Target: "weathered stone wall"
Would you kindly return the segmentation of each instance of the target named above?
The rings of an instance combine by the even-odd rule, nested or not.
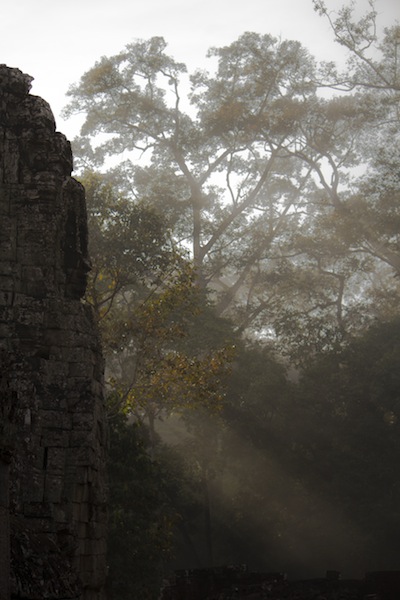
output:
[[[4,432],[0,429],[0,482],[9,481],[11,544],[11,598],[31,600],[103,600],[106,569],[105,549],[106,519],[106,429],[103,402],[103,365],[98,334],[89,308],[82,302],[89,265],[87,250],[87,226],[84,190],[71,176],[72,157],[69,143],[63,135],[56,132],[53,114],[45,101],[29,94],[31,78],[18,70],[0,64],[0,360],[0,403],[3,413]],[[0,518],[5,526],[9,513],[4,507],[8,500],[6,493],[0,493]],[[0,576],[5,580],[4,566],[0,565]],[[6,463],[11,454],[11,465]]]

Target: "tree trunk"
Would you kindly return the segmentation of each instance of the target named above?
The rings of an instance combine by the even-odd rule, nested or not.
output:
[[[149,426],[149,430],[150,452],[150,457],[152,461],[155,459],[156,436],[155,425],[155,415],[151,407],[149,407],[147,411],[148,422]]]
[[[204,509],[205,542],[206,540],[206,557],[207,565],[209,568],[214,566],[213,554],[212,531],[211,512],[209,492],[207,473],[203,473],[202,482]]]

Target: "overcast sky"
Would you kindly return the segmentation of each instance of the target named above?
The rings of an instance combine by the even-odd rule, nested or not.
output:
[[[333,43],[328,23],[313,11],[312,0],[0,0],[0,62],[18,68],[34,77],[32,93],[39,95],[49,102],[55,115],[58,129],[71,138],[76,132],[73,125],[60,119],[60,111],[67,101],[65,94],[69,86],[73,83],[101,57],[117,53],[127,44],[138,38],[143,39],[158,35],[163,36],[168,44],[167,52],[188,65],[189,70],[206,66],[205,56],[209,47],[229,44],[247,30],[301,41],[317,58],[334,59],[340,54],[340,47]],[[400,19],[400,0],[375,0],[380,23],[387,26]],[[356,12],[361,14],[368,8],[368,0],[356,0]],[[327,8],[335,10],[348,0],[326,0]]]

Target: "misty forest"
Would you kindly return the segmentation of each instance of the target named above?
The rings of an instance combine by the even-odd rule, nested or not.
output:
[[[313,0],[315,9],[330,27],[332,37],[346,52],[347,62],[319,62],[298,42],[247,32],[227,46],[209,49],[209,70],[189,71],[168,54],[167,41],[160,37],[131,42],[115,56],[103,57],[69,89],[65,116],[81,119],[81,134],[73,143],[77,176],[86,189],[92,269],[85,301],[92,305],[102,332],[110,429],[109,485],[110,489],[109,594],[112,599],[157,598],[162,580],[173,570],[245,563],[255,570],[288,572],[292,577],[313,577],[335,568],[348,577],[361,577],[367,570],[398,569],[400,521],[400,318],[399,311],[400,239],[400,149],[400,28],[398,24],[381,31],[375,8],[356,20],[350,6],[329,14],[322,0]]]

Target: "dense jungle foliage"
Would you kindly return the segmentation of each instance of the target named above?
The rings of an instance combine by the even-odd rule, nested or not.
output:
[[[282,570],[299,577],[317,576],[332,568],[357,578],[369,570],[399,568],[400,486],[397,474],[400,457],[400,335],[399,296],[400,252],[399,153],[400,27],[396,25],[378,34],[376,9],[356,21],[349,6],[332,17],[321,0],[314,0],[315,9],[330,22],[334,38],[349,52],[346,69],[317,61],[300,43],[247,32],[229,46],[210,49],[210,70],[191,73],[167,54],[163,38],[132,42],[116,56],[102,58],[71,89],[66,114],[84,113],[85,121],[74,148],[87,197],[93,267],[87,297],[98,318],[103,335],[111,433],[110,466],[110,598],[156,598],[161,581],[172,569],[241,563],[267,571]]]

